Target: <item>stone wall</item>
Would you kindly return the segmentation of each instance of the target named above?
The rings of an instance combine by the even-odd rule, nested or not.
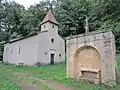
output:
[[[96,32],[90,32],[86,34],[77,35],[68,37],[66,38],[67,54],[66,52],[67,56],[67,77],[72,78],[76,78],[75,73],[76,68],[75,67],[76,65],[74,57],[75,54],[78,49],[84,46],[90,46],[94,48],[99,52],[100,56],[100,66],[101,64],[100,71],[100,82],[106,85],[110,85],[111,86],[116,84],[116,69],[117,67],[115,53],[116,53],[115,46],[115,40],[114,33],[111,31],[100,31]]]

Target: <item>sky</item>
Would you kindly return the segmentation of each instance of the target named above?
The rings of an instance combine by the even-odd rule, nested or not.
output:
[[[26,8],[30,6],[31,5],[38,3],[40,2],[38,1],[45,1],[43,0],[12,0],[10,1],[14,1],[20,4],[25,6]]]

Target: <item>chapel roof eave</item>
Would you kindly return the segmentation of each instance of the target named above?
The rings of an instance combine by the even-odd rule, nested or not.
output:
[[[44,22],[41,22],[40,25],[43,25],[45,23],[49,22],[59,26],[59,23],[56,23],[49,20],[48,20]]]

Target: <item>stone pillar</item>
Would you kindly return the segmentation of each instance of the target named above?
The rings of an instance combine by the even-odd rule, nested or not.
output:
[[[103,83],[110,86],[116,85],[116,74],[115,70],[116,66],[115,54],[116,52],[115,51],[115,47],[114,34],[111,32],[107,32],[109,33],[104,33],[103,36],[103,42],[102,40],[103,44],[103,50],[102,48],[103,51],[101,53],[101,73],[102,83]]]

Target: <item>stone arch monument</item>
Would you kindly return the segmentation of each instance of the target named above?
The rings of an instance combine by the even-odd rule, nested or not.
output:
[[[67,54],[67,77],[70,78],[80,79],[87,80],[94,83],[102,83],[106,85],[110,85],[111,86],[116,84],[116,70],[117,66],[115,56],[116,51],[115,50],[115,40],[114,33],[111,31],[100,31],[96,32],[91,32],[84,34],[72,36],[66,38]]]

